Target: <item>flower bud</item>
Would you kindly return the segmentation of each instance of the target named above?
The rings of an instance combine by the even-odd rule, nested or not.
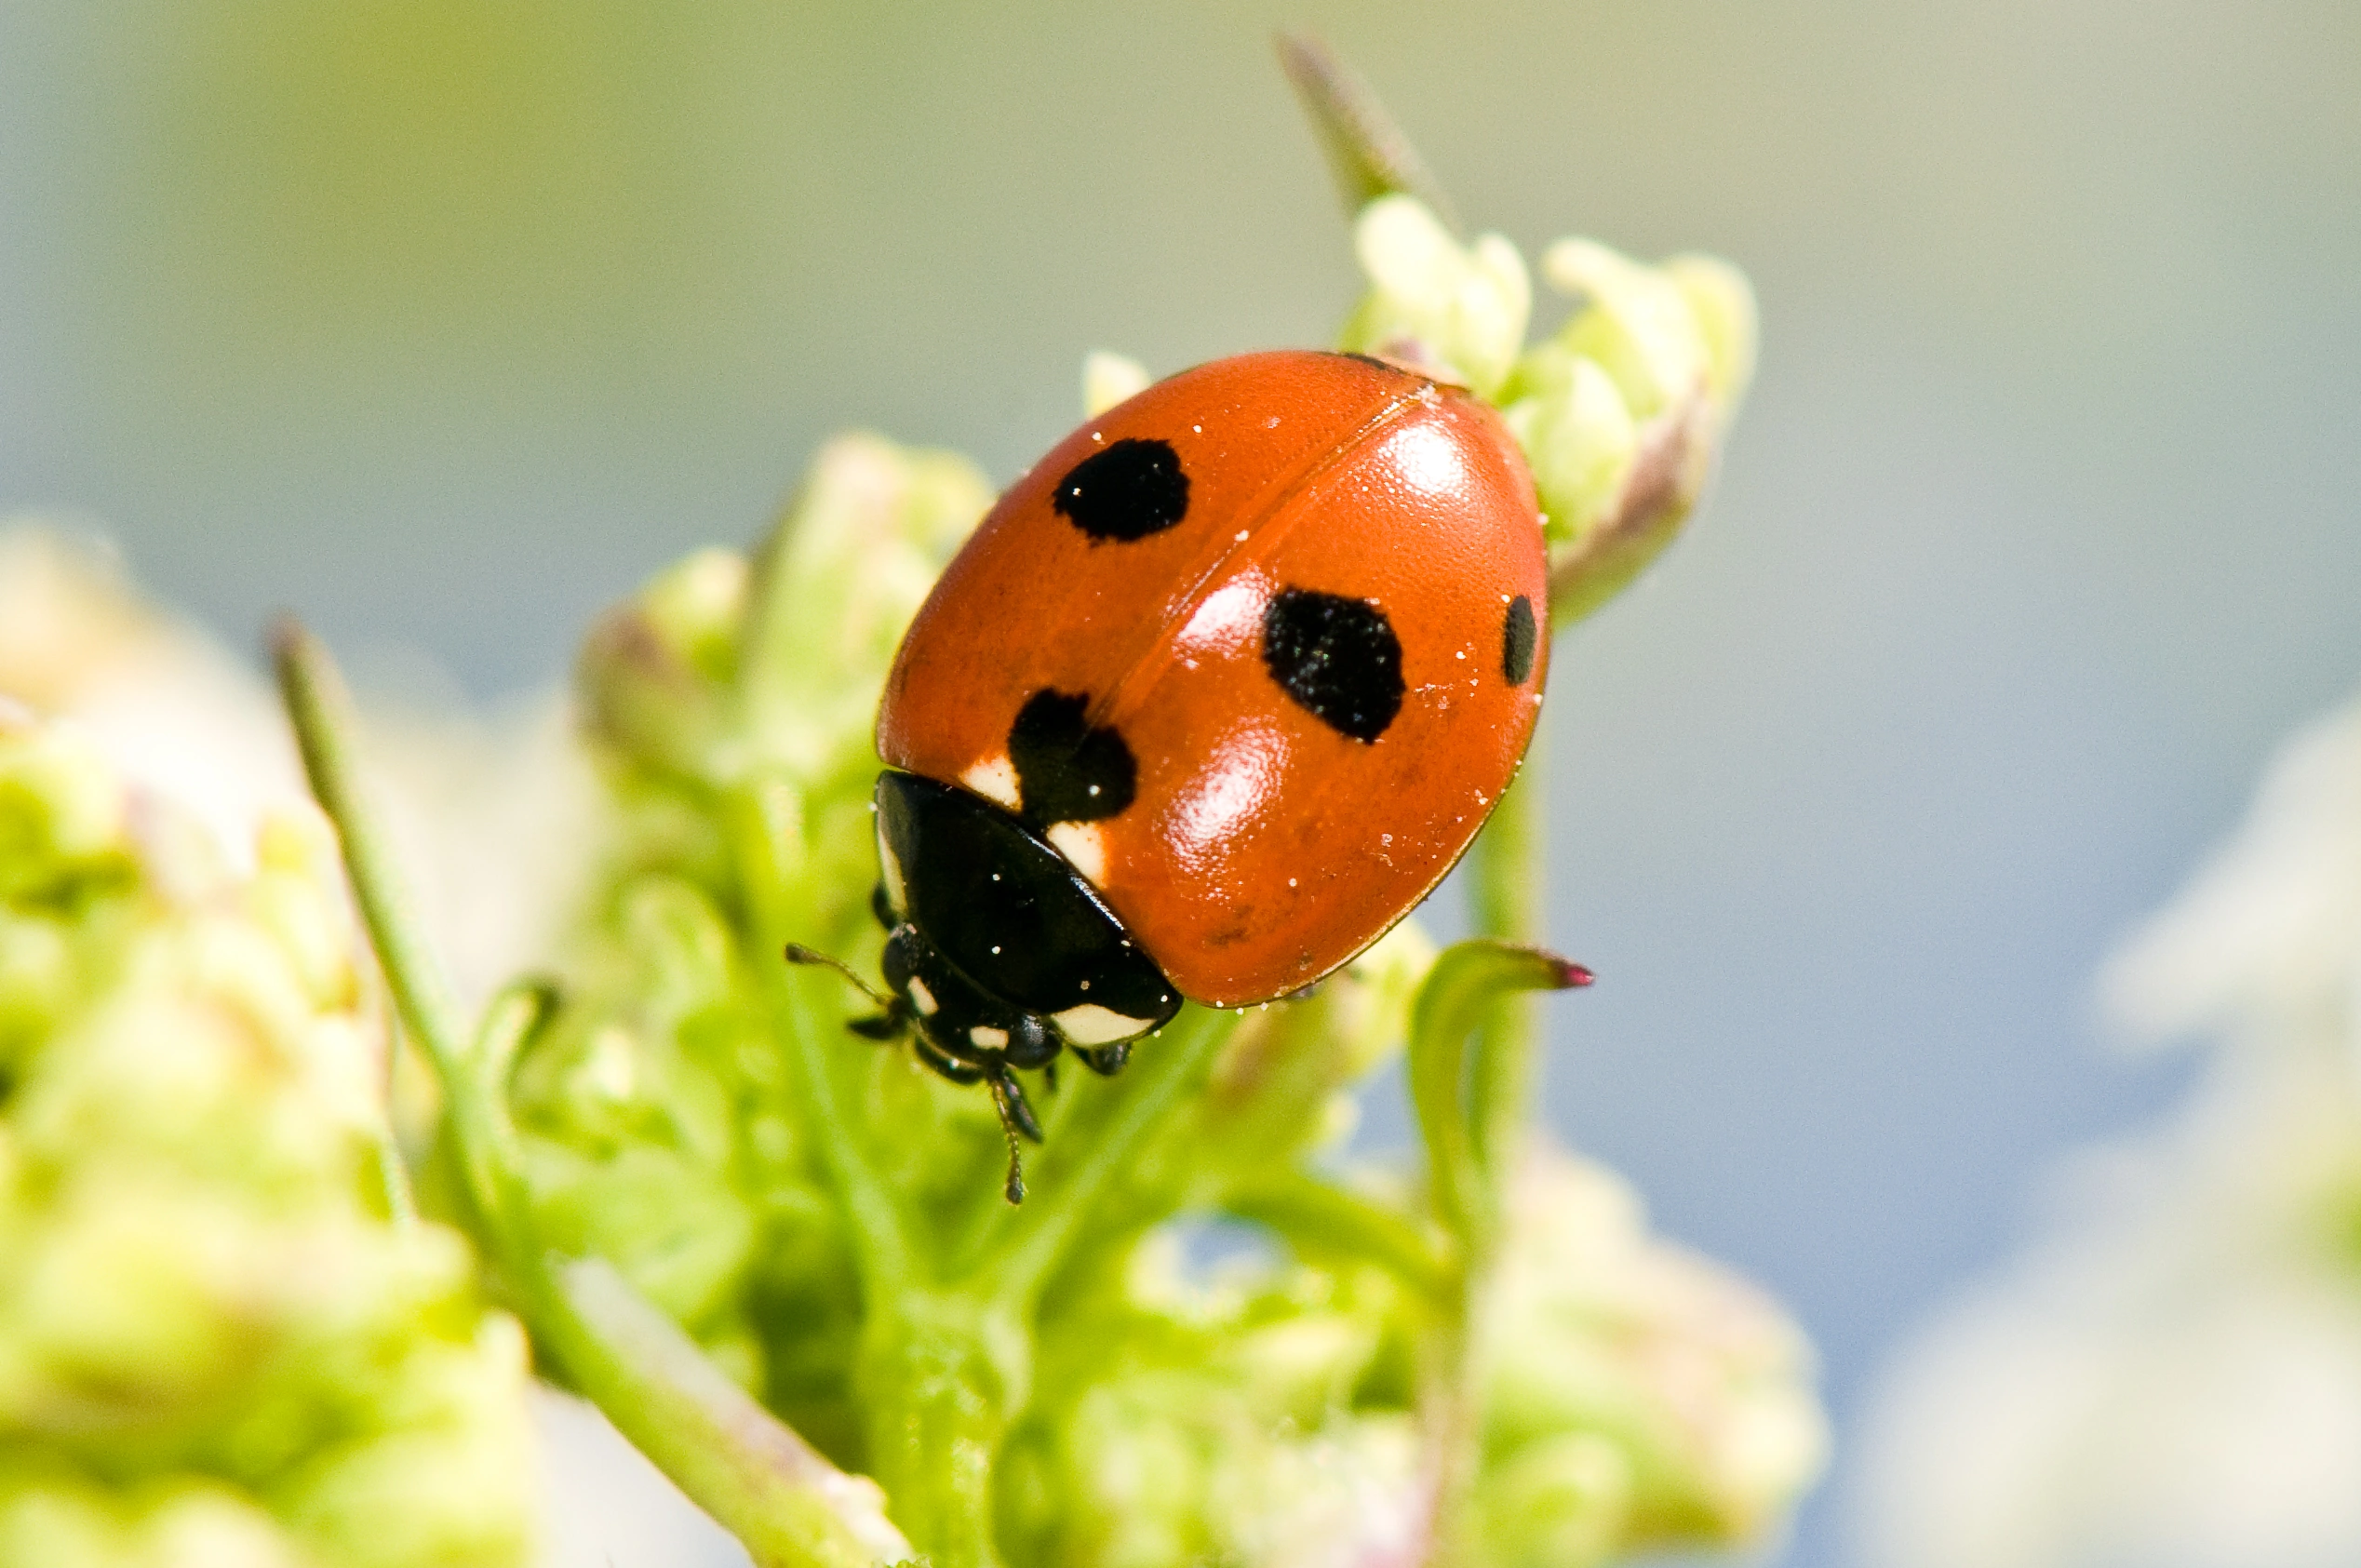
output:
[[[711,776],[727,764],[718,749],[725,744],[729,685],[736,674],[738,629],[745,600],[748,571],[744,556],[718,548],[698,551],[661,574],[633,599],[609,611],[593,626],[578,663],[576,681],[592,735],[648,767],[694,777]]]
[[[530,1162],[537,1227],[546,1244],[564,1255],[608,1258],[637,1291],[695,1333],[738,1304],[735,1294],[751,1263],[758,1237],[754,1213],[727,1180],[727,1169],[636,1141],[597,1160],[585,1160],[539,1140]]]
[[[1204,1280],[1188,1278],[1175,1237],[1163,1231],[1135,1249],[1127,1267],[1103,1274],[1065,1300],[1044,1330],[1040,1398],[1046,1416],[1013,1451],[1005,1481],[1017,1527],[1013,1560],[1098,1568],[1152,1568],[1186,1561],[1253,1562],[1269,1568],[1310,1568],[1320,1563],[1410,1561],[1423,1523],[1415,1420],[1401,1408],[1355,1408],[1384,1328],[1382,1308],[1325,1274],[1248,1264]]]
[[[1085,419],[1094,419],[1145,389],[1153,381],[1147,369],[1134,358],[1105,351],[1092,351],[1085,358],[1082,376],[1082,400]]]
[[[1544,253],[1543,275],[1577,303],[1563,327],[1523,355],[1500,394],[1505,419],[1525,449],[1536,478],[1552,551],[1552,616],[1563,624],[1612,597],[1670,541],[1702,492],[1728,425],[1751,373],[1755,349],[1755,308],[1742,274],[1711,257],[1684,256],[1649,267],[1589,240],[1565,239]]]
[[[866,766],[879,690],[904,631],[945,563],[991,504],[993,489],[973,463],[954,453],[901,447],[874,436],[853,435],[836,437],[818,454],[798,495],[758,556],[742,642],[745,743],[799,780],[809,781],[849,758]]]
[[[1812,1388],[1810,1353],[1799,1331],[1755,1290],[1712,1265],[1648,1237],[1631,1191],[1604,1170],[1545,1149],[1531,1156],[1511,1195],[1510,1228],[1501,1268],[1489,1381],[1486,1468],[1479,1493],[1507,1561],[1552,1561],[1602,1531],[1613,1531],[1613,1556],[1661,1545],[1758,1542],[1777,1526],[1825,1462],[1826,1424]],[[1591,1452],[1568,1443],[1575,1436],[1611,1444],[1624,1469],[1619,1480]]]
[[[1405,194],[1390,194],[1368,203],[1355,222],[1355,251],[1371,286],[1343,331],[1341,346],[1431,369],[1489,398],[1501,387],[1523,343],[1531,307],[1531,286],[1523,259],[1512,243],[1494,233],[1463,247],[1425,205]]]
[[[65,1476],[11,1478],[0,1470],[0,1562],[35,1564],[49,1568],[308,1568],[313,1561],[266,1511],[220,1486],[202,1483],[181,1485],[142,1506],[128,1507]]]
[[[130,873],[127,800],[121,784],[98,751],[55,725],[0,732],[0,901],[71,907],[84,891],[125,880]]]
[[[1633,1483],[1630,1457],[1611,1440],[1599,1434],[1576,1430],[1527,1444],[1488,1476],[1481,1494],[1482,1530],[1491,1561],[1502,1568],[1584,1568],[1619,1555],[1629,1530]]]
[[[533,1487],[531,1434],[523,1412],[528,1373],[525,1339],[510,1319],[484,1319],[473,1342],[418,1344],[392,1369],[386,1391],[397,1415],[343,1441],[291,1488],[286,1507],[290,1522],[319,1561],[355,1568],[409,1568],[415,1564],[518,1562],[531,1548],[530,1517],[516,1508],[516,1498]]]

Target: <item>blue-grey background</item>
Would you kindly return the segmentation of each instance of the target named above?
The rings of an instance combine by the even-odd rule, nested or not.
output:
[[[1749,268],[1764,306],[1764,366],[1708,514],[1640,589],[1560,644],[1552,702],[1552,934],[1605,978],[1553,1009],[1552,1120],[1637,1179],[1664,1227],[1761,1278],[1802,1314],[1824,1354],[1841,1462],[1789,1548],[1792,1562],[1845,1564],[1843,1426],[1896,1337],[2021,1236],[2049,1159],[2169,1102],[2179,1070],[2108,1057],[2087,999],[2094,965],[2230,821],[2273,739],[2341,694],[2361,668],[2361,9],[2337,0],[2086,0],[1899,6],[1845,0],[1356,7],[1254,0],[1176,7],[556,0],[0,0],[0,505],[78,512],[112,531],[144,581],[236,640],[292,603],[342,646],[420,648],[484,695],[557,678],[584,617],[688,545],[755,533],[825,432],[852,423],[969,450],[1004,479],[1075,419],[1080,355],[1110,346],[1164,371],[1238,349],[1327,340],[1355,286],[1342,221],[1267,46],[1280,22],[1320,29],[1377,82],[1468,216],[1528,246],[1576,230],[1642,253],[1711,248]]]

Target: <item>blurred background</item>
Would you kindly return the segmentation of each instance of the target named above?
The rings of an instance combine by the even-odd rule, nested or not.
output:
[[[1554,1008],[1549,1112],[1561,1133],[1633,1177],[1664,1229],[1749,1271],[1797,1310],[1822,1350],[1840,1455],[1782,1561],[1853,1564],[1858,1418],[1898,1345],[2032,1234],[2063,1152],[2153,1120],[2189,1089],[2190,1064],[2110,1054],[2091,998],[2099,963],[2229,825],[2276,737],[2344,696],[2361,667],[2361,9],[2334,0],[2089,0],[1895,7],[1853,0],[1365,7],[1250,0],[1180,7],[630,3],[626,0],[7,0],[0,6],[0,510],[41,512],[112,536],[141,580],[244,648],[273,608],[296,605],[337,645],[433,668],[481,700],[559,680],[588,615],[690,546],[757,534],[825,434],[852,424],[972,452],[1003,481],[1076,420],[1082,353],[1115,348],[1162,372],[1244,348],[1328,341],[1356,291],[1344,218],[1268,47],[1277,25],[1318,30],[1378,86],[1468,219],[1527,247],[1579,232],[1643,255],[1706,248],[1744,265],[1763,304],[1763,367],[1713,498],[1690,534],[1628,597],[1561,641],[1551,702],[1553,937],[1603,980]],[[1367,1136],[1406,1137],[1399,1108],[1378,1100]]]

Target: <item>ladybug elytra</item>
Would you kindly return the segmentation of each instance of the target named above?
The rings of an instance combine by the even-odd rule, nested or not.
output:
[[[884,1012],[854,1026],[877,1039],[911,1033],[919,1057],[947,1078],[989,1087],[1011,1141],[1010,1200],[1022,1196],[1015,1139],[1040,1135],[1015,1071],[1051,1067],[1066,1048],[1106,1074],[1189,998],[1231,1008],[1297,992],[1352,958],[1423,900],[1463,853],[1512,778],[1536,722],[1546,671],[1546,561],[1533,481],[1515,442],[1491,409],[1467,392],[1389,361],[1336,354],[1278,351],[1223,359],[1168,378],[1073,432],[1001,496],[919,610],[891,667],[878,721],[879,919],[886,926]]]

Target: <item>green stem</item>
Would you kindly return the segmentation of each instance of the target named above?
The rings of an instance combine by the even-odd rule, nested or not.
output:
[[[1532,945],[1540,926],[1544,773],[1538,735],[1533,750],[1480,838],[1474,852],[1472,898],[1476,927],[1499,946],[1473,941],[1447,953],[1419,996],[1413,1034],[1412,1085],[1429,1146],[1436,1209],[1460,1242],[1453,1296],[1428,1346],[1426,1412],[1434,1493],[1431,1563],[1452,1566],[1475,1561],[1469,1504],[1480,1466],[1484,1415],[1486,1327],[1506,1218],[1507,1190],[1530,1115],[1539,1043],[1534,989],[1583,984],[1588,972]]]
[[[1473,1136],[1470,1100],[1483,1052],[1491,1041],[1490,1016],[1503,996],[1534,990],[1564,988],[1587,983],[1588,972],[1548,951],[1475,938],[1454,945],[1436,960],[1413,1006],[1408,1067],[1411,1092],[1429,1156],[1435,1208],[1471,1262],[1489,1245],[1498,1226],[1502,1188],[1510,1171],[1494,1162]]]
[[[536,1341],[628,1439],[747,1548],[760,1568],[855,1568],[908,1555],[869,1489],[835,1470],[802,1440],[727,1383],[683,1334],[601,1262],[561,1263],[538,1244],[500,1088],[510,1054],[537,1023],[547,998],[530,987],[508,991],[492,1007],[475,1050],[467,1049],[458,1006],[421,929],[355,757],[357,723],[349,696],[326,648],[291,620],[276,629],[273,650],[282,692],[315,796],[336,826],[356,902],[405,1028],[425,1055],[442,1088],[446,1133],[459,1160],[463,1222],[496,1270]]]
[[[1476,843],[1472,859],[1471,897],[1476,932],[1498,942],[1532,945],[1542,939],[1547,733],[1536,732],[1526,758]],[[1496,1166],[1509,1159],[1526,1126],[1537,1080],[1539,1030],[1536,998],[1522,993],[1500,998],[1495,1008],[1474,1063],[1470,1086],[1469,1124],[1480,1158]]]
[[[536,1305],[534,1333],[551,1344],[577,1387],[612,1419],[619,1429],[688,1495],[739,1538],[759,1568],[865,1568],[911,1557],[909,1543],[886,1517],[883,1494],[874,1481],[840,1472],[718,1371],[672,1320],[639,1295],[604,1261],[591,1258],[544,1269]]]
[[[1281,63],[1314,129],[1348,214],[1357,214],[1368,202],[1397,192],[1417,197],[1449,227],[1459,227],[1449,201],[1417,153],[1364,80],[1316,38],[1306,33],[1281,33],[1277,41]]]
[[[912,1285],[873,1297],[856,1381],[870,1433],[870,1465],[893,1499],[895,1517],[938,1568],[997,1568],[991,1472],[1007,1432],[1031,1396],[1032,1321],[1041,1290],[1070,1253],[1110,1186],[1201,1085],[1227,1029],[1222,1013],[1191,1007],[1159,1038],[1143,1043],[1123,1074],[1108,1081],[1079,1076],[1065,1091],[1073,1103],[1031,1169],[1031,1197],[1019,1208],[997,1202],[942,1285]]]
[[[845,1034],[825,989],[834,978],[808,970],[787,971],[783,959],[770,985],[783,999],[790,1066],[814,1125],[827,1131],[817,1142],[824,1167],[846,1208],[850,1237],[862,1274],[865,1291],[874,1298],[906,1287],[920,1279],[920,1267],[899,1193],[869,1157],[866,1142],[854,1129],[855,1114],[838,1076],[845,1060],[861,1042]]]
[[[1430,1185],[1436,1212],[1457,1243],[1455,1276],[1426,1347],[1422,1407],[1427,1430],[1433,1496],[1433,1563],[1471,1562],[1468,1502],[1477,1472],[1483,1422],[1483,1331],[1504,1223],[1506,1170],[1490,1160],[1473,1135],[1473,1081],[1481,1081],[1484,1051],[1497,1040],[1490,1021],[1504,995],[1581,984],[1587,973],[1544,950],[1473,939],[1454,945],[1438,958],[1414,1005],[1408,1064],[1413,1100],[1429,1153]]]
[[[992,1475],[1004,1438],[1030,1392],[1032,1344],[1028,1320],[971,1290],[916,1288],[872,1305],[853,1374],[869,1440],[868,1466],[892,1499],[894,1518],[933,1568],[999,1568]]]
[[[1266,1226],[1281,1236],[1298,1255],[1312,1261],[1335,1258],[1376,1264],[1438,1311],[1452,1308],[1459,1280],[1456,1259],[1402,1213],[1298,1171],[1272,1182],[1226,1194],[1221,1206],[1232,1213]]]
[[[901,1196],[873,1160],[840,1077],[855,1042],[845,1033],[832,1006],[838,978],[785,961],[785,943],[811,933],[789,931],[793,911],[812,907],[803,864],[802,816],[795,789],[781,778],[759,775],[726,797],[723,811],[734,838],[739,880],[749,908],[752,932],[745,961],[760,979],[785,1043],[788,1065],[814,1124],[827,1132],[816,1142],[825,1173],[836,1188],[852,1223],[847,1228],[866,1295],[873,1300],[890,1297],[915,1282],[919,1269],[914,1229]]]
[[[358,908],[405,1031],[420,1046],[445,1093],[445,1116],[459,1159],[467,1224],[481,1237],[498,1242],[504,1229],[499,1176],[493,1166],[494,1125],[469,1068],[460,1011],[437,958],[419,929],[410,896],[355,757],[357,720],[350,697],[326,647],[292,620],[282,622],[274,635],[274,655],[282,693],[314,796],[334,824]]]

